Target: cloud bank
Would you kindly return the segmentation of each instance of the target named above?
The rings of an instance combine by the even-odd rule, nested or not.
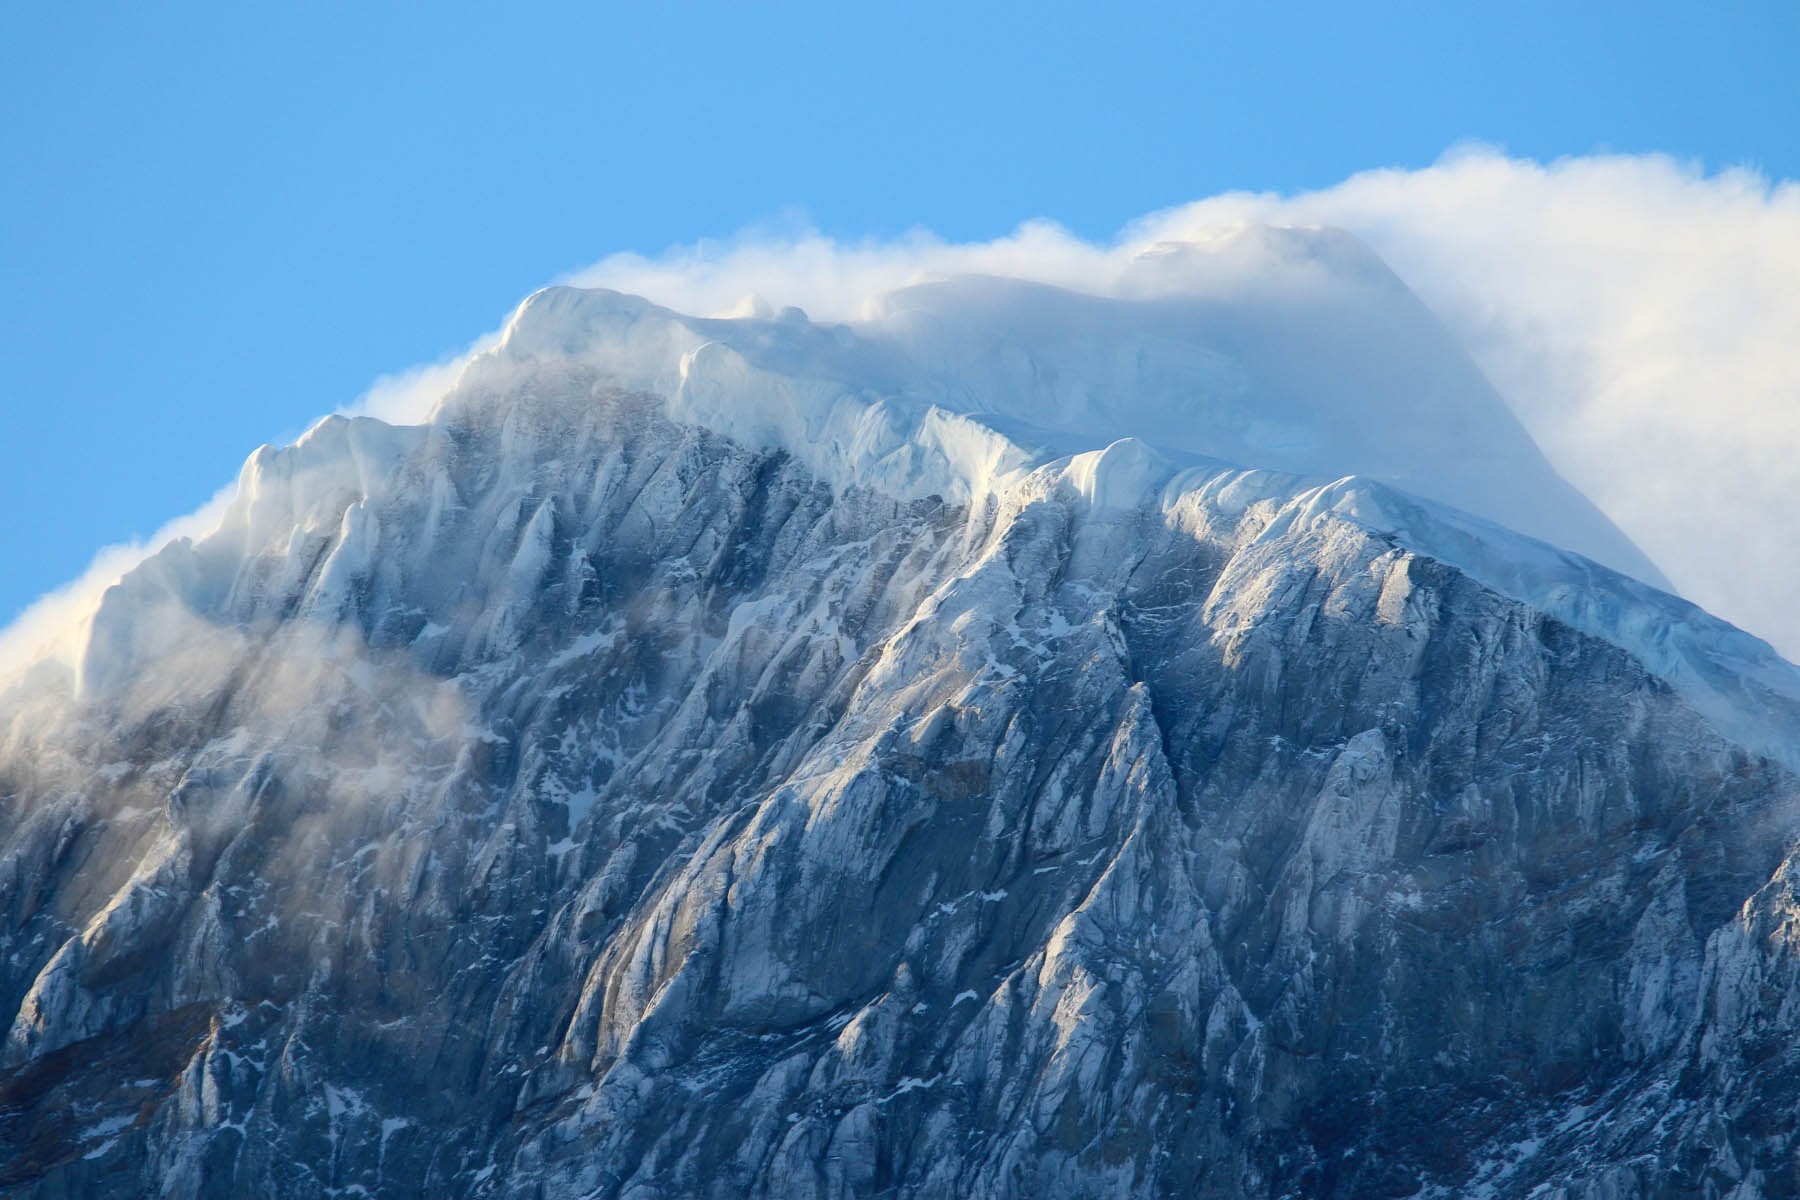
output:
[[[882,293],[916,282],[970,273],[1012,276],[1109,296],[1142,288],[1145,272],[1131,268],[1162,244],[1210,239],[1247,221],[1342,227],[1369,243],[1463,341],[1555,465],[1647,552],[1687,597],[1800,657],[1800,486],[1800,184],[1772,183],[1745,169],[1715,174],[1660,156],[1583,157],[1543,165],[1479,148],[1456,151],[1429,169],[1368,171],[1324,190],[1294,195],[1232,193],[1142,217],[1107,244],[1087,242],[1048,222],[1030,222],[996,241],[957,244],[922,231],[893,241],[845,242],[813,234],[743,237],[674,249],[660,256],[614,255],[564,280],[639,294],[685,313],[731,316],[798,305],[816,320],[856,321]],[[104,551],[84,578],[41,601],[0,637],[0,671],[42,653],[91,610],[107,584],[169,537],[201,531],[217,516],[217,503],[143,544]],[[493,345],[492,333],[472,343],[468,355],[378,380],[355,409],[396,421],[423,420],[471,356]]]

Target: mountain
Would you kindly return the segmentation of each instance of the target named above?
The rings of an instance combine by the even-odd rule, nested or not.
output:
[[[1325,231],[1256,230],[1148,256],[1108,299],[983,278],[907,288],[846,326],[801,315],[699,320],[617,293],[554,288],[530,298],[423,425],[329,417],[292,446],[254,454],[216,531],[166,546],[108,590],[96,613],[0,695],[0,1194],[27,1196],[962,1197],[1785,1196],[1800,1193],[1799,673],[1760,642],[1658,589],[1654,568],[1550,467],[1443,330],[1364,249]]]

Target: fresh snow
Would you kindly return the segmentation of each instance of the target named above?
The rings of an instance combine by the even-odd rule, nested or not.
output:
[[[793,308],[772,317],[693,318],[608,289],[545,288],[520,305],[496,347],[474,358],[426,425],[398,427],[368,418],[327,417],[292,446],[255,452],[215,533],[169,544],[105,594],[79,657],[78,686],[93,691],[129,684],[146,648],[178,639],[189,615],[246,586],[284,593],[328,546],[305,612],[329,625],[353,598],[381,532],[366,498],[404,488],[427,489],[433,515],[460,503],[443,479],[413,470],[464,397],[494,392],[543,374],[659,396],[673,418],[755,445],[782,449],[834,488],[869,487],[900,498],[1008,506],[1040,488],[1066,486],[1098,510],[1157,510],[1177,524],[1195,502],[1230,509],[1272,502],[1284,521],[1343,520],[1459,568],[1490,587],[1626,649],[1744,744],[1800,766],[1800,673],[1765,644],[1659,589],[1662,578],[1637,549],[1552,468],[1454,340],[1386,267],[1354,240],[1333,231],[1249,228],[1232,237],[1145,254],[1109,298],[1008,279],[970,277],[920,284],[881,298],[855,323],[818,325]],[[546,509],[514,514],[530,531],[507,570],[513,598],[492,615],[487,637],[502,649],[549,563]],[[612,634],[590,633],[567,647],[557,665],[606,649]],[[315,527],[318,512],[343,512],[333,528]],[[424,624],[419,644],[444,636],[443,625]]]
[[[1249,227],[1233,237],[1143,255],[1115,297],[1099,297],[1011,279],[968,277],[917,285],[881,298],[855,324],[817,325],[792,308],[776,318],[695,318],[611,291],[550,287],[527,300],[510,321],[497,352],[475,362],[476,376],[542,358],[581,361],[623,387],[668,397],[672,413],[753,444],[782,446],[830,481],[866,483],[899,495],[939,494],[958,501],[989,492],[1046,461],[1136,438],[1164,452],[1331,479],[1354,475],[1379,480],[1568,548],[1653,584],[1664,584],[1655,568],[1592,504],[1558,475],[1456,341],[1388,269],[1355,240],[1335,231]]]
[[[1660,572],[1594,506],[1558,475],[1455,341],[1383,263],[1337,231],[1250,228],[1235,237],[1144,256],[1125,298],[1091,296],[1011,279],[972,277],[918,285],[880,299],[858,323],[819,326],[792,308],[775,317],[695,318],[607,289],[546,288],[520,306],[496,351],[471,365],[463,386],[493,384],[523,363],[578,362],[618,387],[665,397],[672,415],[752,444],[780,447],[835,486],[867,485],[900,497],[982,503],[1048,471],[1100,509],[1158,507],[1173,520],[1190,492],[1227,505],[1291,498],[1284,520],[1342,519],[1461,569],[1485,585],[1627,650],[1745,745],[1799,767],[1800,673],[1766,644],[1668,593]]]

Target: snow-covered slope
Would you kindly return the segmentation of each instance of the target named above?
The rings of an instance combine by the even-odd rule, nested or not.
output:
[[[793,308],[771,318],[695,319],[608,290],[545,289],[520,307],[493,359],[474,368],[501,377],[520,360],[578,361],[620,387],[668,397],[671,414],[751,444],[783,449],[833,485],[862,484],[905,499],[935,494],[961,504],[1014,484],[1031,469],[1131,439],[1143,445],[1103,456],[1111,504],[1177,506],[1180,494],[1240,465],[1266,469],[1232,485],[1293,494],[1331,483],[1322,500],[1336,514],[1466,570],[1484,583],[1628,650],[1755,749],[1800,768],[1800,674],[1765,643],[1668,594],[1661,574],[1604,515],[1560,477],[1446,330],[1363,245],[1338,231],[1250,227],[1201,245],[1173,246],[1143,257],[1120,286],[1127,299],[1095,297],[1015,280],[975,277],[921,285],[879,298],[860,324],[819,327]]]
[[[1168,452],[1331,479],[1358,474],[1458,507],[1660,586],[1662,576],[1614,526],[1555,472],[1459,346],[1388,269],[1355,240],[1334,231],[1249,227],[1228,237],[1142,255],[1107,299],[1004,278],[962,278],[916,286],[875,300],[863,322],[819,328],[792,308],[773,319],[700,320],[611,292],[552,288],[529,299],[510,324],[500,357],[569,356],[591,364],[624,387],[674,397],[675,412],[749,442],[787,447],[827,480],[878,481],[898,493],[924,488],[958,500],[1016,461],[944,417],[964,417],[1004,434],[1036,462],[1134,436]],[[915,463],[891,461],[920,440],[950,450],[949,478],[919,476]]]
[[[684,317],[620,294],[556,289],[535,295],[422,426],[337,417],[250,459],[216,532],[166,546],[108,592],[66,659],[48,658],[0,694],[0,1188],[35,1196],[1023,1197],[1792,1194],[1800,1036],[1793,1011],[1796,673],[1765,646],[1648,585],[1495,523],[1511,522],[1650,573],[1605,521],[1570,495],[1433,323],[1366,254],[1328,234],[1261,231],[1291,251],[1281,272],[1234,276],[1232,241],[1212,246],[1217,287],[1170,294],[1152,257],[1129,299],[1104,301],[986,279],[911,288],[852,326]]]

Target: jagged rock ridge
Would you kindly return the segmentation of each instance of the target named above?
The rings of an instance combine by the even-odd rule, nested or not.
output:
[[[426,426],[337,419],[252,460],[220,533],[162,551],[107,596],[73,672],[48,663],[9,691],[0,723],[0,1009],[11,1016],[0,1081],[0,1186],[26,1195],[777,1196],[1793,1195],[1796,1179],[1795,776],[1696,707],[1690,678],[1634,645],[1740,645],[1680,608],[1627,607],[1634,621],[1581,616],[1640,595],[1596,568],[1587,609],[1528,602],[1367,514],[1422,504],[1358,480],[1333,484],[1203,463],[1175,473],[1133,444],[1048,460],[996,450],[1003,474],[957,498],[855,485],[739,429],[727,436],[562,347],[475,369]]]

